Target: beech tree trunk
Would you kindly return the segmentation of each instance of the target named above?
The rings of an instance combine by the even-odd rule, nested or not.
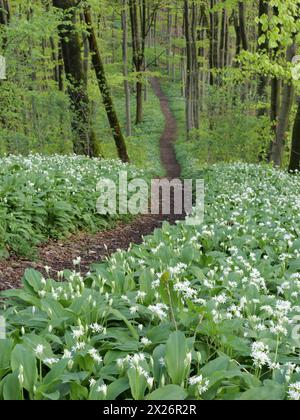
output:
[[[128,35],[127,4],[127,0],[122,0],[122,28],[123,32],[122,45],[123,67],[124,83],[125,98],[126,120],[126,134],[129,138],[132,134],[131,111],[131,100],[130,85],[128,79]]]
[[[239,23],[240,33],[243,50],[247,51],[249,48],[247,35],[246,28],[246,19],[245,2],[243,1],[239,1],[238,7],[239,9]]]
[[[300,171],[300,97],[298,97],[297,100],[298,107],[297,110],[296,118],[294,124],[292,138],[291,154],[290,158],[289,169],[291,171]]]
[[[263,74],[259,76],[258,85],[257,91],[258,99],[266,105],[267,99],[267,95],[268,77]],[[259,0],[259,19],[264,15],[269,15],[269,7],[268,3],[264,0]],[[268,51],[268,40],[266,35],[265,41],[261,43],[259,41],[257,48],[259,53],[261,54]],[[257,112],[257,116],[260,117],[267,115],[267,111],[266,106],[261,106]],[[258,41],[264,34],[262,23],[259,23],[258,28]]]
[[[222,12],[222,19],[221,32],[220,45],[220,49],[219,64],[220,68],[224,68],[226,66],[227,60],[226,49],[227,39],[226,39],[228,32],[228,22],[227,11],[225,7],[224,8]]]
[[[124,162],[129,162],[129,159],[126,146],[125,140],[123,136],[120,124],[117,116],[112,98],[110,92],[101,55],[98,46],[96,35],[94,29],[91,15],[90,8],[86,7],[84,10],[85,21],[87,25],[88,36],[89,42],[90,50],[92,54],[92,61],[94,68],[100,91],[102,95],[103,101],[107,115],[110,126],[111,127],[116,146],[120,159]]]
[[[200,93],[199,78],[198,51],[197,46],[197,6],[194,0],[190,6],[189,0],[184,0],[184,19],[185,23],[184,25],[186,42],[187,64],[186,87],[186,120],[187,136],[194,129],[199,129],[199,121],[200,117],[199,112],[200,109],[199,98]]]
[[[172,11],[169,7],[168,9],[167,24],[167,36],[168,40],[167,51],[167,70],[169,75],[171,75],[172,69],[172,62],[171,64],[172,56],[172,28],[173,20]]]
[[[146,28],[145,29],[146,24],[145,20],[146,9],[144,0],[142,0],[141,8],[138,0],[129,0],[130,14],[131,25],[132,39],[133,57],[133,61],[137,75],[136,92],[136,124],[139,124],[143,122],[143,76],[145,57],[145,39],[144,39]]]
[[[282,95],[282,101],[281,108],[278,120],[278,125],[277,129],[275,142],[273,144],[272,150],[271,159],[275,166],[282,166],[284,147],[285,145],[286,135],[289,125],[289,121],[290,113],[292,108],[294,97],[294,89],[293,82],[292,81],[285,83]],[[295,43],[288,48],[287,55],[287,61],[291,61],[296,54],[296,45]]]
[[[209,32],[210,48],[209,54],[210,76],[210,85],[214,85],[214,79],[213,70],[219,68],[219,53],[218,49],[219,41],[218,43],[219,37],[219,14],[214,8],[216,4],[216,0],[210,0],[210,28]]]
[[[87,92],[86,80],[81,52],[81,42],[78,31],[76,31],[77,14],[74,0],[53,0],[53,5],[62,10],[68,14],[68,22],[59,25],[59,31],[66,77],[69,83],[68,91],[71,103],[72,117],[72,129],[74,133],[73,149],[75,154],[91,156],[99,156],[100,154],[94,134],[90,127],[91,120],[90,119],[90,104]]]

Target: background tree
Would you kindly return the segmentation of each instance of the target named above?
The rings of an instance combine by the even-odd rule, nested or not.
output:
[[[66,77],[68,81],[68,90],[70,99],[72,114],[72,126],[74,134],[74,151],[76,154],[92,156],[99,156],[100,153],[97,144],[94,131],[90,128],[91,124],[91,110],[90,103],[87,91],[87,82],[84,63],[81,50],[82,43],[78,29],[76,26],[78,17],[78,13],[76,7],[78,2],[74,0],[53,0],[53,5],[63,11],[62,20],[59,26],[59,32]]]

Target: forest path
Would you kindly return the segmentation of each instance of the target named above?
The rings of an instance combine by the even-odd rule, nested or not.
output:
[[[21,278],[27,268],[33,268],[45,274],[45,266],[50,267],[50,274],[52,278],[56,278],[57,272],[66,269],[73,269],[73,260],[81,256],[81,268],[83,272],[88,272],[90,265],[94,263],[98,263],[119,250],[127,250],[132,243],[139,244],[143,242],[143,237],[151,234],[156,229],[161,227],[164,221],[174,224],[178,220],[184,218],[184,215],[180,216],[172,214],[167,216],[162,214],[158,215],[147,215],[138,217],[129,224],[123,223],[108,231],[103,231],[96,234],[89,234],[82,232],[73,236],[66,240],[62,241],[56,241],[52,240],[38,248],[38,258],[35,262],[17,257],[12,257],[4,261],[0,261],[0,290],[4,290],[19,287]],[[174,146],[177,136],[177,125],[176,120],[171,111],[168,99],[163,92],[158,78],[153,78],[151,81],[152,88],[159,99],[162,112],[165,118],[165,128],[160,140],[161,161],[166,171],[166,176],[171,179],[180,177],[181,169],[177,160]]]
[[[170,108],[169,101],[168,99],[162,90],[160,82],[158,78],[151,78],[151,84],[154,92],[160,101],[161,110],[165,118],[165,128],[160,140],[160,145],[161,161],[163,166],[166,170],[166,176],[169,178],[180,178],[181,172],[181,168],[179,163],[177,159],[174,144],[177,139],[177,122]]]

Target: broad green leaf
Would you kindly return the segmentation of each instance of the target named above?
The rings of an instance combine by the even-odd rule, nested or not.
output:
[[[155,400],[159,401],[168,400],[176,400],[180,401],[181,400],[185,400],[187,397],[187,393],[182,387],[175,385],[168,385],[166,386],[158,389],[154,391],[145,398],[148,400]]]
[[[37,375],[38,377],[36,359],[33,353],[33,351],[29,351],[28,348],[23,345],[18,344],[12,352],[11,359],[11,365],[13,373],[20,374],[20,368],[23,367],[24,388],[31,393],[33,393],[33,389],[37,382]]]
[[[181,331],[177,331],[171,334],[166,344],[166,355],[165,357],[168,373],[172,380],[173,384],[181,386],[184,382],[187,368],[186,362],[188,351],[187,341],[185,336]]]

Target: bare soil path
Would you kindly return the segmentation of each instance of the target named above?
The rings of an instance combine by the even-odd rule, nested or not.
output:
[[[80,256],[82,261],[81,267],[84,272],[88,271],[91,264],[100,262],[106,257],[119,250],[124,250],[128,249],[131,243],[139,244],[143,242],[143,237],[152,233],[156,228],[160,228],[163,222],[167,221],[173,224],[178,220],[184,218],[184,215],[179,217],[172,214],[167,216],[163,215],[153,215],[141,216],[137,218],[132,222],[128,224],[122,224],[111,230],[102,232],[95,234],[80,233],[75,235],[64,241],[50,241],[39,248],[37,261],[33,262],[16,256],[4,261],[0,261],[0,290],[19,287],[21,278],[27,268],[34,268],[45,273],[45,266],[50,267],[50,274],[54,279],[57,272],[66,269],[73,269],[73,260]],[[162,112],[165,118],[165,128],[160,140],[161,160],[166,172],[167,178],[179,178],[181,173],[181,169],[177,160],[174,146],[177,136],[177,126],[176,121],[170,109],[168,100],[161,88],[159,79],[155,78],[151,80],[152,87],[160,102]]]

